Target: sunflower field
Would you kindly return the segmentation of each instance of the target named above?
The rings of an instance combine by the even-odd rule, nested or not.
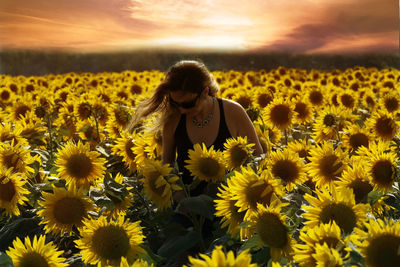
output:
[[[197,143],[189,153],[187,168],[195,178],[192,184],[184,184],[176,166],[164,165],[161,160],[162,146],[161,132],[152,130],[157,120],[157,114],[148,118],[129,133],[126,128],[139,102],[152,95],[153,90],[164,78],[165,73],[159,71],[49,74],[42,76],[21,76],[0,75],[0,266],[295,266],[400,266],[400,206],[399,181],[400,70],[367,68],[358,66],[344,70],[321,71],[279,67],[270,71],[212,71],[220,89],[218,97],[234,100],[243,106],[253,123],[265,154],[254,158],[252,146],[245,137],[227,139],[223,152]],[[206,190],[199,196],[190,196],[190,191],[203,181],[207,182]],[[181,201],[173,201],[179,195]]]

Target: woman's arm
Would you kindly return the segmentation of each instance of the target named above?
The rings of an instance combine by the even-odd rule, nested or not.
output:
[[[162,162],[165,164],[169,164],[173,167],[175,162],[176,154],[176,146],[174,138],[174,134],[178,123],[179,122],[179,118],[175,118],[169,122],[164,124],[163,128],[162,139]]]
[[[244,109],[241,105],[235,102],[228,100],[226,106],[227,108],[229,121],[227,121],[228,125],[231,124],[234,131],[235,135],[243,137],[247,136],[248,143],[252,143],[256,145],[253,147],[254,151],[254,156],[259,156],[264,152],[261,145],[253,124],[251,120]]]

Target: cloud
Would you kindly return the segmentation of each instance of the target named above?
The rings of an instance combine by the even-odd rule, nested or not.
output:
[[[328,4],[314,16],[322,19],[310,23],[304,22],[294,27],[288,32],[273,42],[260,47],[259,50],[278,50],[300,52],[311,52],[316,51],[323,52],[325,46],[327,52],[333,44],[340,43],[334,46],[339,47],[341,42],[347,45],[347,51],[359,49],[373,51],[388,51],[393,52],[397,50],[398,30],[398,9],[397,2],[389,0],[377,1],[368,0],[356,1],[339,2]],[[381,43],[371,41],[371,37],[376,37],[376,41]],[[361,45],[364,39],[365,45]],[[341,48],[346,50],[346,46]]]
[[[394,42],[397,38],[398,13],[397,4],[394,0],[304,0],[300,1],[286,0],[252,0],[242,1],[220,0],[205,0],[201,1],[187,0],[176,1],[171,0],[54,0],[0,0],[0,29],[1,47],[52,47],[82,50],[152,47],[182,47],[210,48],[214,47],[235,49],[285,50],[299,52],[308,52],[347,49],[342,44],[348,45],[348,49],[362,46],[362,40],[373,49],[379,49],[379,41],[382,47],[395,47]]]

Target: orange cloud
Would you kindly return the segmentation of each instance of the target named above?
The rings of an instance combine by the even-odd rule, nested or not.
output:
[[[177,1],[173,0],[52,0],[2,0],[0,4],[0,48],[58,48],[80,50],[102,50],[144,48],[186,48],[258,50],[283,50],[309,53],[320,52],[361,50],[384,51],[393,51],[397,49],[398,32],[397,25],[398,6],[393,0],[309,0],[295,1],[289,0],[271,1],[249,0],[245,1],[217,0],[196,1],[192,0]]]

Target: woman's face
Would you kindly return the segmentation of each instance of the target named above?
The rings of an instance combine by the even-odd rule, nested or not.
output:
[[[171,105],[177,107],[181,114],[194,114],[196,113],[198,108],[199,108],[199,104],[201,95],[201,93],[191,93],[180,91],[176,91],[174,92],[170,92],[169,95],[169,100]]]

